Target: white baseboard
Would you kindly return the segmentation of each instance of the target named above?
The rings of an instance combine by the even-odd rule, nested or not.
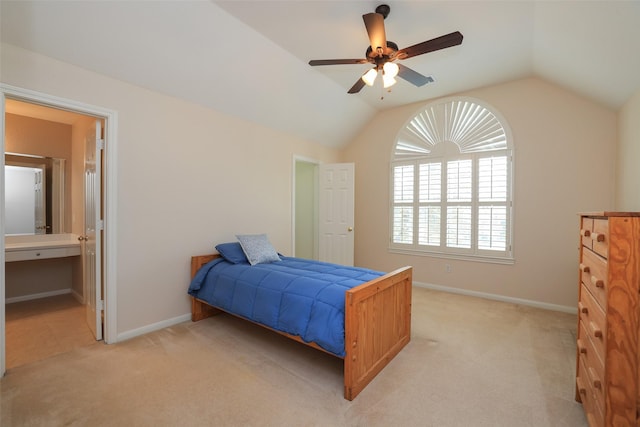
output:
[[[71,292],[74,297],[80,304],[84,305],[85,303],[82,295],[80,294],[76,291],[72,289]]]
[[[517,298],[482,292],[468,290],[432,284],[413,281],[413,285],[417,287],[425,288],[440,291],[464,295],[511,303],[534,307],[544,309],[568,313],[573,314],[577,314],[577,307],[565,306],[524,299]]]
[[[180,316],[165,320],[152,324],[139,328],[123,332],[118,334],[116,338],[116,342],[120,342],[158,330],[178,324],[186,321],[191,320],[191,312]]]
[[[488,299],[517,304],[539,308],[573,314],[577,314],[577,308],[546,303],[531,300],[509,297],[500,295],[468,290],[432,284],[418,282],[414,281],[413,285],[417,287],[458,294]],[[180,316],[165,320],[139,328],[123,332],[117,335],[117,342],[123,341],[174,325],[187,321],[191,319],[191,314],[189,313]]]
[[[14,297],[6,298],[5,301],[6,304],[14,303],[31,300],[43,298],[60,295],[71,293],[73,291],[70,289],[63,289],[61,290],[52,291],[46,292],[26,295]]]

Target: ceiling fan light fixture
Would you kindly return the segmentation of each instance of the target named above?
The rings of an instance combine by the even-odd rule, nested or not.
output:
[[[373,68],[368,71],[362,76],[362,80],[369,86],[373,86],[374,83],[377,76],[377,69]]]
[[[383,87],[386,89],[392,86],[397,83],[396,79],[392,76],[386,75],[388,74],[383,74]]]
[[[386,62],[383,67],[384,75],[393,78],[397,76],[399,72],[399,67],[396,63],[392,62]]]
[[[371,64],[375,67],[369,70],[357,80],[347,93],[356,95],[365,85],[373,86],[378,73],[382,73],[383,85],[386,90],[394,85],[396,76],[418,87],[434,81],[431,76],[425,76],[401,64],[395,64],[396,59],[402,61],[420,55],[460,45],[463,40],[463,35],[457,31],[400,49],[397,44],[387,39],[384,21],[390,13],[389,4],[378,5],[374,13],[369,13],[362,15],[369,42],[365,54],[365,58],[357,59],[338,59],[310,60],[308,65],[315,66],[350,64]]]

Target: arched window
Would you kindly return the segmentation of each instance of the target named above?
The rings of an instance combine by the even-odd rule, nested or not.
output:
[[[418,112],[399,132],[394,149],[391,165],[391,202],[390,246],[392,251],[460,258],[482,259],[495,262],[512,262],[512,181],[513,159],[510,132],[504,120],[499,119],[491,108],[477,100],[468,98],[449,98],[429,104]]]

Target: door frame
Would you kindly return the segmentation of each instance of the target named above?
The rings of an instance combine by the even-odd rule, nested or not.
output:
[[[103,156],[104,160],[103,179],[104,196],[103,205],[103,242],[104,248],[102,256],[104,268],[103,272],[104,306],[104,342],[108,344],[117,342],[116,272],[117,225],[117,115],[116,111],[26,89],[0,83],[0,147],[5,153],[5,102],[7,98],[64,110],[75,112],[79,114],[96,117],[103,120],[105,132]],[[5,275],[4,270],[0,277],[0,377],[4,375],[6,368],[5,343]],[[4,174],[4,154],[0,163],[0,223],[0,235],[4,236],[5,232],[4,219],[5,209]],[[0,262],[5,263],[5,242],[3,237],[0,241]]]

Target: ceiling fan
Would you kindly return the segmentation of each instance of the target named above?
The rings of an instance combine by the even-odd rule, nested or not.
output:
[[[463,36],[459,31],[448,34],[399,50],[397,44],[386,39],[384,20],[390,12],[390,6],[383,4],[375,8],[375,13],[369,13],[362,16],[370,40],[370,44],[363,59],[340,59],[312,60],[308,62],[311,66],[370,63],[375,66],[360,77],[347,93],[358,93],[366,85],[372,86],[377,75],[382,71],[383,85],[385,89],[396,83],[395,77],[397,76],[419,87],[433,80],[395,61],[407,59],[419,55],[455,46],[462,44]]]

